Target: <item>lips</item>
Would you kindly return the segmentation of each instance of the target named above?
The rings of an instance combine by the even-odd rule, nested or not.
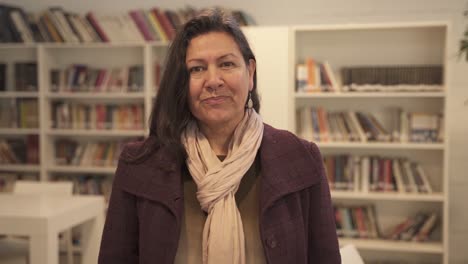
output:
[[[203,103],[210,105],[215,105],[223,103],[227,98],[228,97],[222,96],[218,96],[216,97],[212,97],[202,100]]]

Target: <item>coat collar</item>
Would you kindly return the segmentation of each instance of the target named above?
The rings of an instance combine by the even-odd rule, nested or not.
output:
[[[313,157],[308,149],[308,145],[289,132],[276,129],[265,124],[262,142],[259,150],[261,166],[260,209],[262,213],[278,199],[290,193],[307,188],[320,180],[319,170],[321,168],[318,162],[322,162],[320,157]],[[183,197],[183,191],[181,169],[176,166],[175,159],[168,155],[168,151],[160,150],[154,153],[144,162],[137,164],[128,164],[118,169],[117,173],[121,170],[125,177],[116,178],[116,183],[122,189],[138,196],[162,203],[168,207],[175,215],[179,215],[176,205],[176,201]]]
[[[298,138],[291,133],[283,130],[279,130],[265,124],[264,135],[260,149],[261,171],[262,178],[260,192],[260,207],[262,213],[272,205],[275,201],[288,194],[307,188],[320,181],[321,158],[312,155],[308,148],[310,144]]]

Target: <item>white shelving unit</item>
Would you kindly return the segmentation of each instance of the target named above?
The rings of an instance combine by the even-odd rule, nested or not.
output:
[[[397,107],[410,112],[421,111],[446,113],[446,95],[449,88],[445,85],[441,92],[373,92],[295,93],[295,65],[304,62],[305,58],[310,57],[317,61],[328,61],[333,69],[335,74],[339,74],[339,69],[346,66],[395,65],[444,65],[445,84],[447,84],[447,54],[446,50],[449,25],[443,22],[420,23],[347,25],[301,26],[292,28],[293,45],[289,95],[291,107],[289,109],[290,130],[295,131],[299,124],[296,118],[296,110],[302,107],[320,106],[328,110],[347,110],[371,112],[385,125],[391,123],[386,113]],[[420,210],[435,211],[440,215],[439,227],[433,232],[434,240],[422,243],[376,239],[358,239],[340,238],[340,244],[352,243],[360,250],[366,261],[385,260],[400,262],[417,263],[423,262],[448,264],[448,146],[447,136],[442,143],[323,142],[316,142],[323,154],[337,154],[376,155],[395,157],[405,157],[419,162],[427,171],[434,190],[432,194],[410,194],[332,191],[332,199],[334,203],[351,205],[360,204],[374,204],[377,212],[377,221],[381,230],[386,231]],[[445,135],[449,134],[445,125]],[[446,125],[448,116],[444,116]]]
[[[39,179],[44,181],[52,179],[56,175],[70,175],[71,177],[81,175],[113,175],[115,171],[115,166],[109,167],[81,166],[59,166],[55,164],[55,150],[54,145],[57,139],[71,139],[83,142],[104,141],[143,137],[148,134],[147,121],[151,111],[155,89],[153,74],[155,70],[154,60],[162,62],[169,43],[152,42],[148,43],[81,43],[77,44],[63,43],[6,44],[0,44],[0,62],[7,64],[7,91],[0,93],[0,99],[35,98],[39,101],[40,126],[36,129],[10,128],[0,128],[0,134],[1,138],[24,136],[31,134],[39,134],[40,156],[40,165],[0,165],[0,171],[6,171],[16,173],[28,172],[37,174]],[[66,129],[54,129],[51,125],[51,104],[58,101],[63,101],[83,103],[123,104],[132,103],[142,104],[144,108],[144,128],[136,130],[108,129],[104,130]],[[108,92],[50,92],[50,69],[64,69],[73,64],[84,64],[94,67],[122,67],[138,64],[144,67],[144,89],[140,92]],[[14,75],[13,68],[15,62],[29,62],[34,60],[38,65],[38,92],[23,92],[13,91],[14,83]]]
[[[117,129],[52,129],[50,119],[42,120],[44,124],[44,152],[47,157],[52,157],[43,164],[44,170],[43,179],[49,179],[55,175],[67,175],[71,177],[86,175],[93,175],[97,177],[110,176],[115,173],[115,166],[108,167],[92,166],[71,166],[57,165],[54,161],[54,144],[57,139],[72,138],[80,142],[97,142],[142,137],[148,135],[147,122],[152,106],[152,100],[148,96],[153,89],[149,73],[153,72],[154,66],[148,56],[155,57],[152,50],[167,48],[168,43],[112,43],[66,44],[47,43],[36,45],[40,55],[41,92],[43,103],[41,111],[50,116],[52,102],[63,101],[83,103],[122,104],[130,103],[143,105],[143,112],[144,128],[127,130]],[[50,92],[50,85],[49,73],[51,69],[58,68],[63,69],[72,64],[84,64],[94,67],[101,68],[123,67],[133,65],[142,65],[144,69],[144,84],[143,91],[139,92]]]
[[[6,76],[6,87],[7,91],[0,92],[0,99],[2,103],[9,100],[24,99],[30,99],[30,98],[39,100],[41,92],[37,91],[28,92],[24,91],[14,91],[8,87],[14,87],[14,64],[20,62],[38,62],[38,53],[36,44],[0,44],[0,63],[4,63],[7,65]],[[3,127],[0,128],[0,138],[24,138],[29,135],[39,135],[39,142],[40,140],[42,127],[40,121],[38,128],[25,128]],[[42,163],[32,165],[16,164],[9,165],[5,164],[0,164],[0,172],[9,172],[17,174],[25,174],[37,176],[37,178],[40,178],[42,167]],[[39,111],[39,121],[43,117]],[[41,163],[42,159],[39,160]]]

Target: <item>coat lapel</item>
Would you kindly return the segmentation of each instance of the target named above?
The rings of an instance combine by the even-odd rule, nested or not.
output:
[[[262,178],[260,192],[260,206],[261,214],[272,205],[275,201],[288,194],[307,188],[320,181],[320,164],[321,160],[314,159],[304,143],[294,135],[288,132],[275,129],[270,126],[265,124],[264,134],[260,150],[261,170]]]
[[[168,207],[178,219],[181,214],[181,210],[176,206],[176,202],[182,198],[183,194],[181,174],[181,168],[177,166],[175,158],[171,157],[168,151],[162,150],[157,150],[144,161],[140,163],[134,164],[127,163],[123,166],[119,166],[118,170],[126,170],[119,173],[128,174],[123,177],[116,178],[115,184],[124,190],[135,195],[157,202],[161,203]]]

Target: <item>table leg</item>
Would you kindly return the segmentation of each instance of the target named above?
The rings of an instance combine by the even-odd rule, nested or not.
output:
[[[50,233],[46,235],[34,235],[30,237],[29,252],[30,252],[29,257],[29,264],[58,264],[59,253],[58,250],[58,234]]]
[[[93,219],[83,223],[81,232],[82,232],[81,242],[82,246],[82,263],[97,263],[100,246],[102,233],[104,224],[104,214],[102,213],[97,216]]]

